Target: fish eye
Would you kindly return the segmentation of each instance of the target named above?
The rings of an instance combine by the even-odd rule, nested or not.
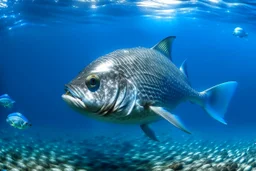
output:
[[[25,125],[30,126],[32,126],[32,124],[27,122],[26,121]]]
[[[97,75],[93,74],[91,75],[90,75],[87,77],[85,82],[87,87],[88,87],[89,90],[93,92],[98,90],[98,89],[100,85],[100,79]]]

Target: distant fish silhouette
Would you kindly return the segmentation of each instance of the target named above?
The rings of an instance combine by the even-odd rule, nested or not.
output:
[[[11,99],[9,95],[7,94],[3,94],[5,95],[1,95],[0,98],[0,105],[4,106],[6,108],[12,108],[14,103],[15,103],[15,101]]]
[[[32,126],[32,125],[25,116],[24,116],[20,113],[16,112],[8,115],[6,120],[8,124],[9,123],[12,126],[19,129],[26,129]]]
[[[233,32],[233,35],[240,38],[248,37],[248,33],[245,32],[243,28],[237,27],[236,27]]]

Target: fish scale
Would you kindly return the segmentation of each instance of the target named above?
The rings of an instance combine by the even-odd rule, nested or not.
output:
[[[176,66],[172,64],[170,60],[160,53],[154,50],[145,48],[132,48],[130,49],[124,49],[115,51],[110,54],[103,57],[95,61],[95,66],[99,62],[109,60],[114,63],[115,69],[118,70],[123,71],[125,77],[131,80],[135,85],[138,89],[138,99],[143,101],[156,102],[160,102],[163,106],[172,108],[170,104],[174,101],[178,103],[186,98],[190,96],[196,96],[200,95],[196,91],[192,89],[184,78],[185,78]],[[146,73],[150,73],[150,75],[144,74]],[[152,62],[154,65],[150,66]],[[136,68],[136,70],[133,69]]]
[[[173,109],[181,101],[190,96],[198,96],[199,94],[189,86],[185,78],[176,66],[172,64],[170,60],[160,53],[154,50],[145,48],[131,48],[129,49],[124,49],[115,51],[94,61],[88,69],[89,70],[95,66],[99,65],[100,63],[111,62],[114,66],[114,70],[124,74],[124,76],[133,82],[137,88],[138,94],[137,98],[140,102],[145,103],[159,104],[167,108]],[[134,110],[130,115],[125,117],[125,118],[114,115],[108,115],[108,118],[105,119],[114,121],[118,120],[129,123],[137,122],[139,119],[142,123],[145,122],[151,122],[159,119],[159,117],[152,112],[146,111],[139,111]],[[152,63],[156,65],[161,67],[153,67]],[[151,63],[144,62],[146,61],[151,61]],[[174,85],[180,85],[178,87]]]

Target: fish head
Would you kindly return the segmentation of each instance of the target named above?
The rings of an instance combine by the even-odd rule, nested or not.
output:
[[[93,116],[105,116],[109,114],[119,112],[127,114],[127,108],[131,108],[131,101],[127,101],[133,95],[129,95],[127,90],[131,86],[129,86],[127,81],[118,70],[115,65],[113,61],[109,60],[102,61],[96,60],[88,66],[74,79],[69,83],[65,85],[65,89],[66,93],[62,95],[63,100],[72,108],[80,113],[85,114],[93,114]]]
[[[19,123],[14,123],[14,125],[12,125],[13,127],[23,130],[30,128],[32,125],[30,122],[27,121],[22,123],[17,122]]]
[[[33,124],[29,122],[25,122],[23,126],[22,125],[22,129],[26,129],[31,127],[32,125]]]

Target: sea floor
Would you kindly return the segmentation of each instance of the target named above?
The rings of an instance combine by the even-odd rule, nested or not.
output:
[[[167,136],[161,142],[157,142],[150,140],[145,136],[135,137],[128,140],[127,135],[117,135],[116,137],[96,136],[90,138],[75,140],[69,135],[58,137],[45,139],[40,137],[40,135],[27,137],[27,136],[16,134],[12,136],[6,132],[2,131],[0,141],[0,169],[10,171],[101,171],[171,171],[175,170],[192,171],[256,171],[256,146],[255,141],[251,139],[224,140],[208,140],[196,138],[190,136],[175,140],[172,136]]]

